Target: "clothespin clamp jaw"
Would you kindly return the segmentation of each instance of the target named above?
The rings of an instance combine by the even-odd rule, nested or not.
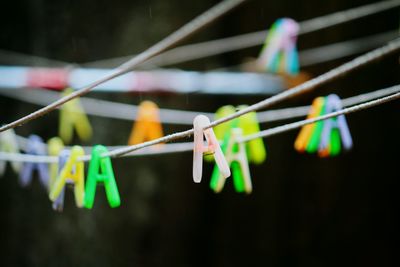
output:
[[[225,136],[224,143],[222,149],[225,155],[225,157],[232,170],[233,181],[235,189],[239,194],[243,192],[249,194],[252,192],[252,183],[251,179],[248,159],[246,151],[245,144],[240,140],[243,136],[243,130],[240,128],[232,128]],[[213,171],[210,183],[210,187],[217,193],[221,192],[225,184],[226,178],[222,176],[219,170],[216,165]]]
[[[19,177],[19,181],[22,187],[26,187],[31,183],[35,169],[38,171],[40,182],[47,190],[49,181],[49,176],[48,167],[46,163],[40,162],[27,162],[23,164],[23,167]],[[26,149],[26,153],[31,155],[44,156],[46,155],[46,149],[45,145],[40,137],[36,135],[29,136],[27,145]]]
[[[163,132],[159,116],[159,108],[154,102],[150,101],[144,101],[139,105],[137,117],[132,129],[129,139],[128,144],[131,145],[137,144],[146,141],[153,140],[159,138],[163,136]]]
[[[19,153],[20,149],[19,148],[18,141],[15,133],[13,129],[10,129],[1,133],[0,134],[0,151],[11,153]],[[19,173],[22,167],[22,162],[13,161],[9,163],[11,164],[11,166],[14,171],[14,172]],[[5,161],[0,161],[0,175],[3,175],[5,171],[7,162]]]
[[[92,128],[90,124],[89,120],[79,100],[79,98],[75,98],[61,106],[60,110],[59,129],[59,135],[65,143],[69,143],[72,141],[74,129],[75,128],[78,136],[81,140],[86,141],[90,139],[92,135]],[[74,92],[74,90],[70,88],[66,88],[63,92],[61,96],[64,97]]]
[[[82,147],[79,146],[75,146],[71,149],[69,157],[65,164],[62,168],[50,191],[49,198],[54,202],[60,195],[62,191],[68,182],[72,182],[74,184],[74,188],[75,202],[78,207],[83,207],[84,203],[84,194],[85,196],[84,187],[84,161],[78,161],[79,158],[84,156],[84,151]]]
[[[111,160],[109,156],[104,156],[108,152],[107,148],[101,145],[97,145],[92,148],[91,160],[89,164],[89,168],[88,175],[86,183],[85,196],[85,208],[91,209],[93,207],[96,191],[97,183],[103,183],[105,188],[107,198],[109,205],[113,208],[120,206],[121,201],[112,166]]]
[[[221,148],[212,128],[205,129],[210,123],[209,118],[203,115],[197,115],[194,120],[194,138],[193,161],[193,178],[195,183],[200,183],[202,178],[203,156],[204,153],[214,153],[214,158],[216,163],[220,170],[224,178],[229,177],[231,173],[229,166],[222,152]],[[207,144],[205,147],[204,143],[204,137],[205,137]]]

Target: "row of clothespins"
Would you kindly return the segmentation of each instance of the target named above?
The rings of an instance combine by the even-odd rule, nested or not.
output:
[[[84,176],[83,148],[79,146],[74,146],[70,149],[64,149],[63,141],[59,137],[55,137],[49,140],[46,147],[40,137],[33,135],[28,138],[25,153],[34,156],[58,156],[58,162],[46,163],[35,161],[23,163],[11,162],[13,169],[20,173],[20,182],[22,186],[30,185],[35,170],[37,170],[42,184],[47,190],[54,209],[63,210],[64,192],[67,183],[74,184],[75,201],[77,206],[89,208],[93,206],[97,183],[104,183],[107,198],[111,207],[118,207],[120,203],[120,197],[110,157],[106,156],[108,151],[106,147],[99,145],[93,147],[86,182]],[[194,119],[193,178],[197,184],[201,181],[202,176],[203,154],[208,162],[215,160],[216,164],[212,173],[210,187],[217,193],[223,189],[227,177],[232,173],[234,187],[237,192],[252,193],[252,183],[249,163],[260,164],[265,161],[267,153],[262,138],[256,138],[246,142],[240,141],[244,137],[259,132],[260,128],[255,111],[238,118],[211,128],[205,128],[210,122],[209,118],[203,115],[199,115]],[[295,148],[300,152],[318,153],[321,157],[338,155],[342,147],[346,150],[352,148],[352,140],[344,115],[307,125],[302,128],[295,142]],[[137,120],[134,125],[129,143],[133,144],[155,139],[163,135],[162,126],[158,118],[158,108],[156,104],[146,100],[140,106]],[[341,102],[337,95],[316,98],[311,107],[308,118],[312,118],[342,109]],[[13,130],[4,132],[0,136],[0,145],[1,151],[15,153],[19,153],[18,141]],[[217,110],[215,117],[217,119],[225,117],[245,107],[224,106]],[[69,117],[64,114],[69,120],[68,132],[72,135],[74,126],[79,134],[81,124],[71,113]],[[4,173],[6,162],[0,162],[0,172]],[[73,111],[77,114],[82,115],[77,109]],[[70,102],[70,106],[79,102]]]

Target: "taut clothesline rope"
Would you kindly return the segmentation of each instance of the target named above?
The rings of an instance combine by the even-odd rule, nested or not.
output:
[[[358,57],[346,63],[323,74],[300,85],[281,93],[249,106],[233,114],[217,120],[209,124],[205,129],[210,128],[241,116],[250,112],[259,110],[280,102],[291,97],[308,92],[319,86],[328,82],[360,67],[392,53],[396,51],[400,50],[400,38],[395,40],[380,48],[374,50]],[[161,138],[124,148],[114,150],[109,152],[106,156],[116,157],[142,148],[183,138],[192,135],[194,131],[192,129],[175,133]]]
[[[133,58],[119,67],[113,72],[107,76],[94,82],[91,84],[68,95],[58,100],[47,106],[25,116],[15,121],[0,127],[0,132],[19,126],[27,122],[42,116],[52,111],[58,107],[71,100],[87,93],[95,87],[128,72],[138,65],[170,48],[176,44],[228,12],[247,0],[226,0],[219,3],[191,21],[167,37]]]
[[[383,97],[356,105],[334,112],[330,113],[310,119],[303,120],[264,130],[254,134],[246,136],[239,140],[239,142],[247,142],[257,138],[263,138],[296,129],[308,124],[314,123],[321,120],[324,120],[341,115],[352,113],[366,109],[392,101],[400,98],[400,84],[392,87],[393,91],[391,95]],[[187,143],[169,144],[154,150],[148,149],[145,151],[121,155],[123,157],[132,156],[155,155],[190,151],[193,149],[193,145],[192,141]],[[0,160],[39,162],[50,163],[57,162],[58,158],[54,156],[40,156],[25,154],[0,152]],[[79,158],[80,161],[90,161],[91,157],[90,155],[86,155]],[[365,97],[360,97],[359,100],[365,100]],[[355,96],[354,99],[359,96]]]

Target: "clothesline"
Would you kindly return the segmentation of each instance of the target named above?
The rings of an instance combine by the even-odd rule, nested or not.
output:
[[[177,64],[189,61],[217,55],[260,45],[262,45],[268,32],[267,30],[263,30],[255,32],[243,34],[235,36],[198,43],[181,46],[167,51],[140,65],[139,68],[149,68],[160,67]],[[299,35],[306,34],[319,30],[327,28],[348,22],[392,9],[400,6],[400,0],[391,0],[387,1],[378,2],[337,12],[300,22],[300,30]],[[99,60],[82,64],[87,67],[112,67],[121,64],[132,56],[124,56],[110,59]]]
[[[45,107],[27,115],[15,121],[0,127],[0,132],[16,127],[42,116],[52,111],[67,102],[77,97],[79,97],[87,93],[97,86],[111,80],[132,70],[139,64],[144,62],[170,48],[197,31],[201,29],[245,1],[246,0],[226,0],[219,3],[191,21],[170,35],[133,58],[120,66],[113,72],[101,79],[95,81],[87,86],[80,89],[60,99]]]
[[[335,112],[327,113],[327,114],[310,119],[303,120],[268,129],[251,135],[245,136],[238,142],[247,142],[259,138],[263,138],[293,130],[308,124],[314,123],[318,121],[324,120],[338,116],[352,113],[366,109],[392,101],[400,98],[400,84],[392,87],[394,93],[388,96],[365,102]],[[128,154],[123,154],[122,157],[152,155],[183,152],[191,151],[193,148],[193,142],[184,143],[168,144],[161,147],[156,147],[152,149],[147,148],[146,150],[140,152],[138,151],[132,152]],[[16,153],[12,153],[0,152],[0,160],[30,162],[37,162],[50,163],[57,162],[58,158],[54,156],[40,156]],[[79,158],[78,161],[90,161],[91,157],[90,155],[86,155]]]
[[[131,121],[135,120],[137,116],[138,107],[134,105],[96,99],[81,97],[80,100],[84,109],[87,114],[101,117]],[[44,90],[38,90],[28,89],[21,91],[4,91],[0,90],[0,94],[14,99],[37,105],[46,105],[54,101],[59,98],[59,94],[55,92]],[[215,114],[201,111],[191,111],[160,108],[159,111],[160,121],[162,124],[193,125],[193,119],[200,113],[212,119]],[[310,106],[300,106],[274,110],[261,111],[256,114],[260,123],[266,123],[296,118],[307,115]],[[367,93],[344,99],[342,101],[343,106],[346,107],[391,94],[397,90],[396,86],[391,87]]]

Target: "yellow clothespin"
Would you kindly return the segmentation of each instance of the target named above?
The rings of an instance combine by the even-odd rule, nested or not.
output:
[[[92,135],[92,128],[88,118],[84,111],[84,110],[80,103],[79,98],[76,98],[62,105],[60,109],[59,135],[65,143],[70,143],[72,139],[73,135],[73,131],[75,127],[78,136],[81,140],[85,141],[90,139]],[[72,93],[74,89],[68,88],[64,90],[61,96],[63,97],[68,95]]]
[[[84,156],[84,151],[82,147],[78,146],[74,146],[71,150],[70,155],[66,163],[59,174],[52,187],[49,196],[54,203],[62,191],[68,181],[72,181],[74,185],[75,202],[78,207],[84,207],[84,161],[77,161],[78,157]]]
[[[137,117],[132,129],[129,139],[128,144],[131,145],[137,144],[142,142],[151,140],[159,138],[163,136],[163,132],[159,117],[159,109],[157,105],[153,102],[149,101],[144,101],[139,105]]]
[[[49,139],[47,143],[48,147],[48,152],[49,156],[58,156],[63,149],[64,149],[64,145],[62,141],[59,137],[54,137],[50,139]],[[50,176],[49,185],[49,189],[53,188],[53,186],[58,174],[58,163],[50,163],[49,166],[49,172]]]
[[[16,135],[13,129],[11,129],[0,133],[0,151],[4,152],[13,153],[19,153],[19,147]],[[21,170],[22,166],[22,162],[13,161],[10,163],[14,171],[17,173]],[[0,175],[3,175],[5,171],[7,161],[0,161]]]

